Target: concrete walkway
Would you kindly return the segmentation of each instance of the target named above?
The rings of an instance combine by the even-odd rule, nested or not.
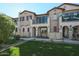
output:
[[[73,40],[65,38],[61,40],[62,39],[57,40],[53,40],[44,38],[20,38],[26,41],[34,40],[39,41],[49,41],[49,42],[53,41],[58,43],[62,43],[73,44],[79,44],[79,41],[75,40]]]
[[[46,38],[20,38],[20,39],[28,41],[32,40],[41,41],[50,41],[50,39]]]
[[[24,39],[23,41],[13,44],[9,45],[6,47],[0,50],[0,52],[2,52],[8,49],[12,46],[16,46],[22,44],[26,42]]]
[[[79,44],[79,41],[77,40],[66,39],[62,40],[65,42],[63,43],[75,44]]]

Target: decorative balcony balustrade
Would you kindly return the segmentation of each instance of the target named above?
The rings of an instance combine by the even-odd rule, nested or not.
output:
[[[62,21],[79,21],[79,12],[77,11],[73,12],[69,12],[63,13],[62,17]]]

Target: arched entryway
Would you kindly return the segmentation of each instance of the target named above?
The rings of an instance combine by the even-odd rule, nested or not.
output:
[[[33,37],[36,37],[36,29],[37,28],[33,27]]]
[[[63,38],[69,38],[69,30],[68,26],[64,26],[63,29]]]
[[[73,39],[79,39],[79,26],[74,26],[73,29]]]
[[[47,32],[48,28],[47,30],[47,27],[39,27],[40,31],[40,37],[45,38],[47,38],[48,33]]]

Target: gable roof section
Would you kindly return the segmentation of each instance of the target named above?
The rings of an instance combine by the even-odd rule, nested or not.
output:
[[[56,9],[65,10],[62,8],[55,7],[46,12],[48,13],[53,10]]]
[[[25,12],[28,12],[33,14],[36,15],[35,13],[27,10],[24,10],[24,11],[19,14],[21,14]]]
[[[66,10],[63,8],[59,8],[62,6],[66,4],[66,5],[70,5],[77,6],[79,7],[79,5],[77,4],[68,3],[64,3],[62,4],[57,7],[53,8],[46,12],[48,13],[53,10],[56,9]]]
[[[64,3],[58,6],[58,8],[59,8],[64,5],[69,5],[78,6],[79,8],[79,5],[78,4],[68,3]]]

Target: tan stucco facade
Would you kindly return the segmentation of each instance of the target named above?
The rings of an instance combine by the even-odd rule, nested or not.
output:
[[[67,32],[68,32],[68,35],[69,35],[68,38],[71,39],[73,38],[73,27],[78,26],[79,26],[79,21],[66,21],[68,22],[64,21],[63,23],[62,18],[62,16],[61,16],[63,13],[76,12],[76,11],[79,12],[78,8],[79,10],[79,6],[78,5],[70,4],[63,4],[61,5],[56,8],[54,8],[50,10],[45,14],[38,15],[32,12],[26,11],[22,11],[24,12],[19,13],[18,20],[17,29],[18,27],[18,32],[15,33],[18,35],[28,37],[42,37],[40,36],[48,37],[48,38],[53,40],[58,39],[60,39],[58,40],[65,38],[63,36],[63,32],[66,32],[62,30],[64,29],[62,28],[65,26],[69,27],[68,28],[68,29],[69,31],[66,30],[67,29],[67,28],[65,29],[66,31]],[[37,17],[42,17],[43,16],[47,16],[47,23],[39,23],[33,24],[33,20],[37,20]],[[30,19],[26,20],[26,16],[32,16],[32,19],[28,18]],[[24,21],[20,21],[20,17],[24,17]],[[23,28],[25,28],[25,30],[23,33]],[[28,30],[29,27],[29,32]],[[44,31],[46,32],[41,32]],[[72,32],[71,30],[72,28]],[[65,34],[67,35],[66,33]]]

